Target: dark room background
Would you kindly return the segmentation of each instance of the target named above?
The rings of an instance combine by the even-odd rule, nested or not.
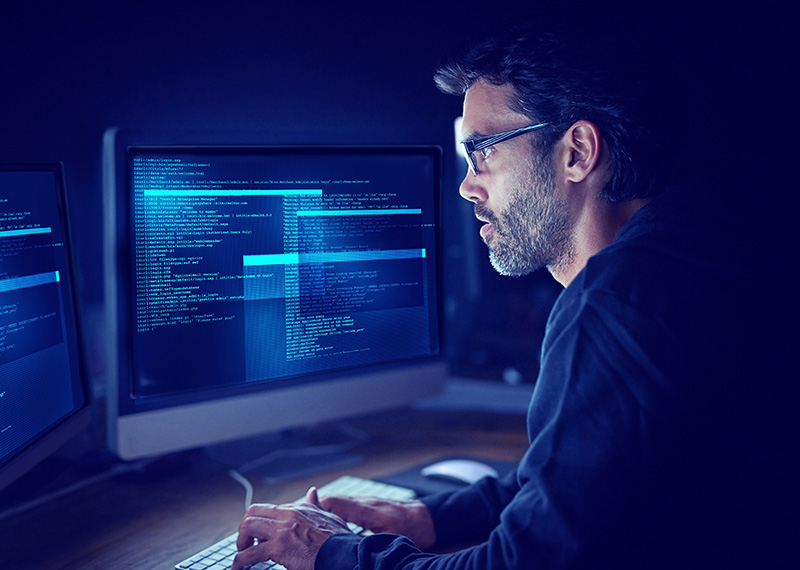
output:
[[[447,52],[472,39],[526,20],[567,21],[576,16],[609,27],[609,32],[649,34],[651,46],[680,37],[683,51],[693,49],[685,42],[694,19],[669,6],[656,16],[627,11],[603,18],[589,10],[532,2],[274,2],[270,1],[184,2],[141,0],[134,2],[19,2],[3,8],[0,38],[0,162],[64,162],[69,196],[78,285],[90,372],[98,388],[103,381],[102,144],[104,131],[113,126],[233,133],[267,144],[437,144],[444,150],[444,281],[447,348],[456,374],[490,379],[532,382],[538,369],[539,345],[549,310],[560,288],[545,271],[515,279],[497,277],[489,265],[470,206],[458,196],[458,184],[465,168],[454,149],[454,122],[461,112],[461,99],[439,93],[432,80],[433,70]]]

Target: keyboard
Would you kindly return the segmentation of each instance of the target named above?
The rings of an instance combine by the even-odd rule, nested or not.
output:
[[[367,496],[401,500],[412,499],[416,497],[416,492],[407,488],[352,476],[343,476],[319,488],[318,492],[321,497],[327,495]],[[175,565],[175,570],[229,570],[237,551],[236,542],[238,533],[234,533],[195,555]],[[250,566],[249,570],[286,570],[284,566],[272,561],[266,561]],[[369,534],[369,530],[361,528],[351,522],[347,524],[354,533],[365,535]],[[294,502],[298,503],[304,501],[304,497]]]

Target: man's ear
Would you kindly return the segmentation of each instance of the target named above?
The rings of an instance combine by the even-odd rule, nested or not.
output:
[[[570,127],[562,139],[567,153],[564,158],[564,170],[567,180],[577,183],[585,180],[595,169],[600,161],[603,150],[603,142],[598,127],[590,121],[584,120],[579,120]]]

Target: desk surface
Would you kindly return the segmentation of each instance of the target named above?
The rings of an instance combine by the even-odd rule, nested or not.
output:
[[[101,569],[106,570],[171,570],[177,562],[235,531],[244,511],[245,489],[227,474],[227,468],[209,459],[201,452],[195,451],[168,457],[154,463],[144,472],[133,471],[98,480],[63,496],[0,519],[0,569],[73,570]],[[310,485],[320,486],[344,474],[376,479],[448,455],[461,455],[500,460],[519,460],[527,447],[524,417],[516,414],[405,410],[392,414],[361,417],[349,424],[368,433],[371,438],[356,450],[366,458],[364,462],[287,483],[268,484],[249,477],[254,487],[254,502],[288,503],[303,495]]]

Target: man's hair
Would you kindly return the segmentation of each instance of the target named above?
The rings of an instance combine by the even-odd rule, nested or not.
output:
[[[508,102],[511,109],[527,116],[533,123],[546,122],[552,125],[533,133],[534,149],[546,157],[550,156],[555,144],[575,121],[585,119],[597,125],[610,150],[613,173],[600,196],[608,201],[616,202],[653,196],[663,189],[659,164],[664,158],[664,145],[656,131],[663,125],[665,109],[658,106],[663,94],[648,81],[654,74],[641,49],[610,39],[593,39],[585,43],[565,41],[565,35],[552,32],[538,33],[529,28],[516,30],[474,46],[461,57],[439,67],[434,78],[440,90],[448,94],[463,95],[478,80],[497,85],[512,84],[515,97]],[[587,39],[578,34],[577,40]]]

